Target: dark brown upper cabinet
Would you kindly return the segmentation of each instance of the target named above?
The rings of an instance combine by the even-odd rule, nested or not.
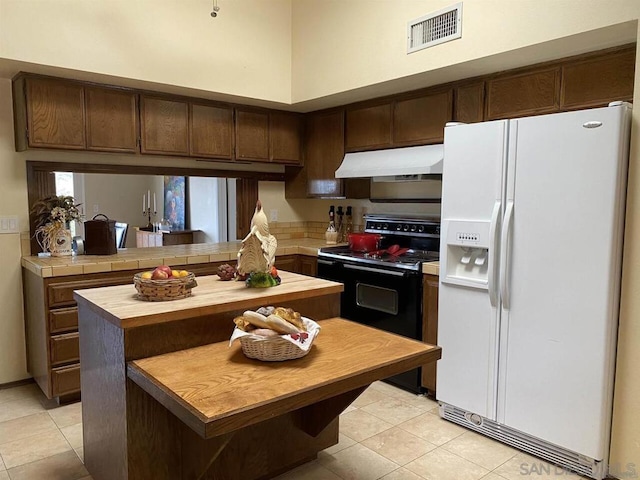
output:
[[[190,155],[198,157],[232,160],[234,152],[234,144],[233,111],[232,107],[191,103],[190,108]]]
[[[405,95],[401,95],[382,104],[348,107],[346,111],[346,135],[345,150],[349,152],[396,147],[441,143],[444,138],[444,128],[446,123],[452,119],[453,101],[453,92],[449,89],[444,91]]]
[[[235,129],[236,141],[236,159],[257,162],[269,162],[269,115],[267,111],[261,111],[246,109],[236,109]]]
[[[285,198],[329,197],[369,198],[369,181],[360,179],[335,179],[335,173],[344,158],[345,150],[345,113],[343,109],[308,114],[305,118],[304,153],[304,168],[286,167]]]
[[[444,126],[452,119],[453,95],[451,89],[441,92],[422,95],[410,98],[396,100],[393,104],[393,146],[404,146],[440,143],[444,142]]]
[[[471,123],[480,122],[484,120],[485,86],[485,81],[477,82],[460,86],[455,89],[454,110],[453,120],[458,122]]]
[[[140,95],[141,148],[141,152],[147,154],[156,154],[189,156],[189,135],[188,131],[189,119],[189,110],[187,102],[144,95]]]
[[[633,98],[633,93],[635,70],[635,59],[636,51],[634,46],[604,56],[600,55],[594,58],[588,58],[581,61],[573,62],[562,67],[562,85],[560,97],[560,107],[564,110],[568,110],[589,107],[605,106],[610,102],[619,100],[632,102]]]
[[[392,104],[390,102],[379,105],[354,107],[348,108],[346,112],[346,131],[345,150],[349,152],[374,149],[387,148],[392,145],[392,132],[391,128],[392,116]]]
[[[30,148],[84,149],[86,145],[85,140],[85,121],[84,86],[78,83],[41,77],[20,77],[15,79],[13,84],[15,120],[16,151],[20,151]]]
[[[279,163],[299,165],[302,163],[302,117],[298,114],[283,112],[270,112],[269,117],[270,149],[269,157],[272,162]]]
[[[560,76],[560,66],[514,74],[503,75],[487,80],[486,120],[490,120],[557,112],[559,108]]]
[[[88,150],[136,153],[138,149],[138,123],[137,96],[134,92],[95,87],[86,87],[85,91],[86,113],[86,146]]]
[[[237,108],[235,122],[236,144],[236,159],[257,162],[268,162],[300,165],[302,161],[302,123],[299,114],[277,111],[246,109]]]

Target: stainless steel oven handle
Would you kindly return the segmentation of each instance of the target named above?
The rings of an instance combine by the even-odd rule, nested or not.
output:
[[[331,261],[319,259],[317,260],[318,264],[328,265],[330,266],[334,266],[338,263],[335,261]]]
[[[368,267],[345,264],[343,268],[355,270],[364,271],[386,275],[401,277],[405,276],[405,272],[399,272]]]

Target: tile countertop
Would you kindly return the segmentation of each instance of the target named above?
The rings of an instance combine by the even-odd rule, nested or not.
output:
[[[160,247],[119,249],[117,254],[111,255],[86,255],[63,257],[47,257],[27,256],[22,258],[22,266],[42,277],[49,277],[152,268],[160,264],[175,265],[204,263],[224,261],[235,261],[241,243],[237,241],[212,244],[195,244]],[[288,239],[279,241],[276,255],[299,255],[317,256],[318,249],[327,246],[324,240],[306,238],[304,239]],[[428,262],[423,265],[422,273],[426,274],[439,275],[439,262]]]
[[[425,274],[435,275],[438,276],[439,274],[439,262],[425,262],[427,263],[423,263],[422,269],[422,273]]]
[[[42,277],[49,277],[139,269],[152,268],[160,264],[175,265],[204,263],[235,260],[241,241],[210,244],[195,244],[160,247],[119,249],[117,254],[111,255],[87,255],[60,257],[47,257],[27,256],[22,258],[22,266]],[[327,246],[324,240],[306,238],[304,239],[288,239],[279,241],[276,255],[292,255],[297,254],[313,256],[317,256],[318,249]]]

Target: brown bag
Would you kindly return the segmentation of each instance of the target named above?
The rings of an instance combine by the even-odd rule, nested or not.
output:
[[[92,255],[111,255],[117,253],[115,229],[115,220],[111,220],[106,216],[102,214],[94,215],[92,220],[84,222],[85,236],[85,254]],[[104,219],[97,219],[97,217],[104,217]]]

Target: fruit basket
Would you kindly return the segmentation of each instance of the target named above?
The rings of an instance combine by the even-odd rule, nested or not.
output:
[[[189,272],[187,276],[178,278],[160,279],[152,279],[142,278],[142,273],[134,274],[134,284],[137,291],[137,298],[141,300],[150,301],[167,301],[185,298],[191,296],[191,289],[197,286],[194,273]]]
[[[312,320],[302,317],[307,332],[268,337],[252,334],[236,328],[230,340],[230,344],[239,339],[243,353],[249,358],[265,361],[282,361],[300,358],[305,356],[309,353],[314,340],[320,331],[320,325]]]

